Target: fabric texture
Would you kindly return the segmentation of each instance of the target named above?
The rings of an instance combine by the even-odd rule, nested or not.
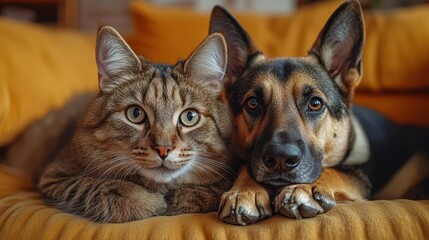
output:
[[[0,18],[0,146],[4,145],[13,140],[20,131],[30,123],[45,114],[50,109],[61,106],[74,94],[89,91],[96,91],[98,87],[95,59],[95,36],[88,36],[71,31],[47,28],[33,24],[17,22]]]
[[[68,214],[47,206],[41,199],[40,195],[32,189],[32,185],[25,176],[0,164],[0,238],[21,240],[30,239],[90,239],[94,240],[101,239],[245,239],[365,239],[429,239],[429,201],[414,201],[406,200],[361,202],[338,205],[329,212],[310,219],[294,220],[277,215],[271,218],[249,226],[236,226],[227,224],[218,220],[215,213],[199,214],[190,214],[167,217],[155,217],[144,220],[120,224],[104,224],[92,223],[85,219]]]

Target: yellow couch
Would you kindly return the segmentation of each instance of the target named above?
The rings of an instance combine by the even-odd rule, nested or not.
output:
[[[0,162],[0,239],[209,239],[281,239],[288,238],[317,239],[321,238],[334,239],[429,239],[429,201],[396,200],[392,201],[370,201],[338,205],[329,212],[311,219],[297,220],[276,216],[250,226],[242,227],[225,224],[218,220],[215,213],[182,215],[171,217],[159,217],[123,224],[96,224],[49,207],[44,204],[28,176]],[[30,123],[44,114],[50,109],[60,106],[74,94],[87,91],[97,91],[97,76],[94,53],[94,35],[88,36],[73,31],[57,30],[0,19],[0,146],[6,146]],[[367,39],[364,57],[364,78],[357,96],[357,102],[380,110],[398,122],[429,126],[429,44],[429,23],[426,18],[429,14],[429,5],[384,12],[366,12]],[[158,61],[173,62],[188,55],[191,51],[206,34],[208,27],[208,14],[173,8],[160,8],[141,3],[133,3],[132,10],[135,26],[135,33],[127,38],[136,51]],[[268,16],[245,14],[237,16],[260,48],[269,56],[297,56],[305,53],[330,14],[339,5],[338,1],[305,7],[292,16]]]

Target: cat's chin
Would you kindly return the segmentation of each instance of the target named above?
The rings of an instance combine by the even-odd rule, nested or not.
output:
[[[174,180],[179,177],[184,173],[187,171],[186,167],[183,167],[179,169],[175,170],[170,169],[163,166],[160,167],[148,169],[142,169],[140,170],[140,174],[156,182],[161,183],[168,183]]]

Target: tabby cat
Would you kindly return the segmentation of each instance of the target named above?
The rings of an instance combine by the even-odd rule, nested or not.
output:
[[[158,215],[167,215],[196,212],[216,211],[221,193],[230,188],[233,171],[233,164],[229,149],[230,137],[230,121],[227,109],[222,100],[222,82],[226,66],[226,43],[220,34],[209,35],[191,55],[187,60],[173,65],[155,64],[142,57],[137,57],[120,35],[113,28],[106,26],[100,29],[97,37],[96,58],[99,75],[99,84],[100,92],[90,105],[82,121],[76,130],[71,141],[46,168],[41,177],[38,186],[40,191],[48,202],[62,210],[82,216],[98,222],[124,222],[142,219]]]

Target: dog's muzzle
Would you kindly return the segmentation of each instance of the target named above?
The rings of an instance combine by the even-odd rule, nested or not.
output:
[[[262,159],[265,166],[270,170],[276,172],[288,172],[292,170],[299,165],[302,156],[302,152],[298,144],[290,143],[285,144],[268,144],[264,146],[262,153]]]

